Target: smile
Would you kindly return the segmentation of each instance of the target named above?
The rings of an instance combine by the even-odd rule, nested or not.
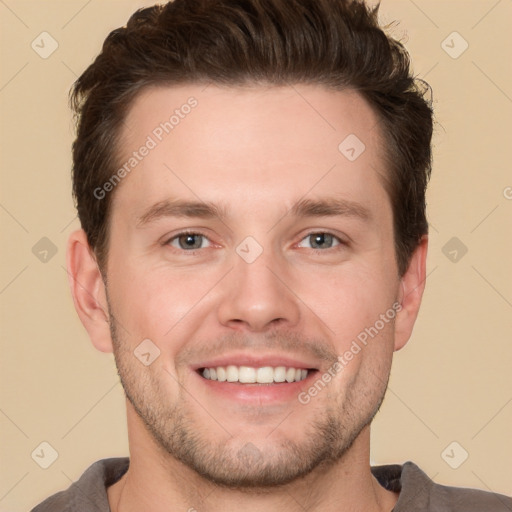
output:
[[[260,367],[254,367],[229,365],[227,366],[221,366],[199,369],[199,373],[206,379],[222,382],[249,384],[257,383],[262,384],[285,383],[299,382],[307,378],[308,374],[308,369],[281,366],[275,367],[268,366]]]

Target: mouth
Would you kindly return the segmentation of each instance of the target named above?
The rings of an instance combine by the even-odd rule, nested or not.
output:
[[[195,377],[198,389],[205,393],[212,406],[218,399],[224,404],[238,406],[242,404],[260,407],[264,404],[267,408],[266,412],[274,410],[271,406],[288,406],[296,402],[298,394],[306,387],[310,386],[320,371],[321,361],[298,357],[291,354],[265,353],[232,352],[228,354],[223,354],[211,359],[200,361],[192,365],[191,369]]]
[[[212,381],[242,384],[242,385],[251,384],[271,385],[274,384],[287,384],[304,381],[309,376],[318,370],[311,368],[305,368],[281,366],[263,366],[259,367],[228,365],[226,366],[205,367],[197,369],[197,373],[204,379]]]

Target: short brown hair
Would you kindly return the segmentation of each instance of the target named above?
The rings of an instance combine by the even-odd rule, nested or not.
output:
[[[106,39],[100,54],[75,83],[71,93],[71,103],[77,117],[77,136],[73,146],[73,192],[81,224],[95,253],[100,269],[106,268],[112,193],[100,200],[95,197],[94,190],[103,185],[118,169],[117,151],[122,124],[136,95],[145,87],[164,84],[207,83],[232,86],[251,84],[282,85],[303,83],[321,85],[334,90],[354,90],[360,93],[375,111],[379,119],[384,142],[388,174],[384,183],[392,203],[397,264],[400,276],[406,271],[412,253],[428,230],[425,209],[425,192],[431,169],[432,110],[425,93],[429,86],[413,77],[408,54],[400,42],[387,35],[377,21],[378,6],[372,9],[359,0],[176,0],[168,3],[139,10],[132,15],[126,26],[112,31]]]

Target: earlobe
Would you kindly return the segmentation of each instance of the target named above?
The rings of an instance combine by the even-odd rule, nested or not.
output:
[[[90,248],[85,232],[81,229],[72,233],[69,238],[67,248],[67,265],[68,277],[75,308],[82,323],[87,331],[94,346],[102,352],[113,352],[109,323],[109,319],[105,286],[93,252]]]
[[[396,318],[395,325],[395,342],[394,351],[399,350],[404,347],[411,335],[418,313],[425,286],[426,274],[426,260],[428,245],[428,236],[424,235],[411,257],[408,268],[401,279],[401,292],[399,297],[401,305],[401,309]]]

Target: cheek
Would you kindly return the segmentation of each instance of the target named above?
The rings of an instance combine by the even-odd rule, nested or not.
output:
[[[363,330],[366,338],[354,336],[349,342],[337,343],[338,360],[332,369],[335,376],[332,381],[333,385],[330,389],[330,400],[337,401],[340,405],[345,400],[349,399],[354,403],[368,402],[373,403],[385,388],[388,379],[391,366],[393,351],[392,335],[393,325],[391,321],[380,330],[374,331],[370,334]]]
[[[396,315],[395,299],[396,295],[396,283],[389,277],[392,273],[386,273],[375,264],[366,266],[360,265],[347,266],[331,272],[330,276],[322,280],[326,283],[321,294],[313,287],[303,294],[308,297],[314,311],[331,330],[327,333],[338,356],[338,365],[332,371],[337,375],[333,380],[334,385],[331,389],[335,396],[343,396],[351,386],[359,386],[361,382],[372,380],[386,382],[393,353],[394,339],[394,322]]]
[[[216,280],[214,275],[210,277],[189,269],[176,269],[170,270],[168,266],[163,265],[150,268],[140,264],[132,264],[125,262],[112,277],[109,288],[114,312],[131,336],[134,342],[147,338],[154,340],[162,349],[169,344],[169,340],[183,337],[183,329],[190,329],[190,321],[199,305]]]
[[[394,311],[390,312],[396,296],[397,284],[389,278],[390,273],[386,273],[374,266],[365,267],[361,265],[345,265],[335,270],[333,269],[317,280],[309,280],[310,284],[302,287],[301,297],[304,301],[328,327],[339,351],[344,350],[361,333],[375,325],[379,320],[381,315],[389,312],[389,317],[394,318]],[[386,328],[378,324],[379,329],[386,338],[392,337],[392,323],[387,317]]]

